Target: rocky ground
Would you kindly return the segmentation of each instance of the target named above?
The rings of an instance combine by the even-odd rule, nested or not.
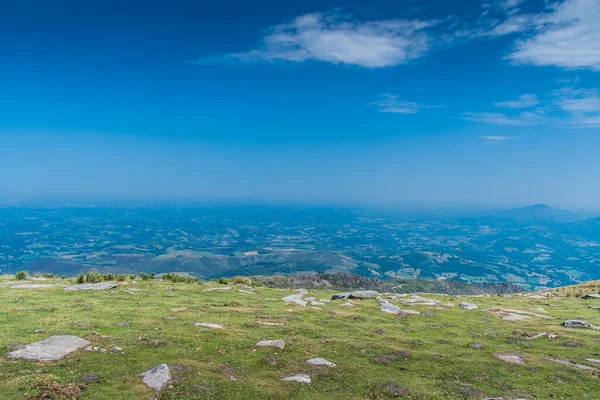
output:
[[[339,292],[328,289],[285,289],[239,284],[221,285],[215,282],[181,283],[151,280],[78,287],[72,280],[50,279],[16,281],[14,277],[0,278],[0,399],[379,399],[394,398],[417,399],[597,399],[600,387],[600,298],[586,295],[598,293],[599,283],[539,293],[485,296],[456,296],[425,294],[393,294],[374,291]]]

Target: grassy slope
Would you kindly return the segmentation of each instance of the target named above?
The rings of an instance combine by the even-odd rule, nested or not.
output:
[[[138,286],[130,284],[113,292],[64,292],[60,286],[70,282],[57,280],[51,289],[12,289],[0,282],[0,393],[3,400],[22,399],[35,394],[34,384],[42,380],[53,380],[62,384],[78,383],[81,375],[93,373],[102,375],[102,381],[88,387],[81,399],[153,399],[153,392],[142,384],[139,374],[159,364],[178,365],[173,387],[163,392],[161,399],[362,399],[395,398],[389,388],[401,387],[409,390],[412,399],[464,399],[503,396],[507,398],[594,398],[600,391],[600,379],[593,373],[549,362],[543,358],[549,356],[585,363],[585,358],[600,358],[600,331],[565,329],[560,323],[569,318],[581,317],[600,326],[600,311],[588,307],[593,304],[600,305],[600,301],[569,298],[534,299],[493,297],[477,297],[467,299],[480,305],[480,310],[467,311],[458,307],[437,310],[430,306],[405,307],[421,311],[423,315],[406,317],[383,314],[375,300],[356,301],[356,307],[339,307],[340,302],[329,303],[320,310],[285,305],[280,299],[294,291],[260,287],[251,295],[238,292],[239,286],[228,292],[201,292],[212,284],[177,284],[155,281],[140,282]],[[126,354],[79,351],[59,361],[43,363],[9,360],[9,345],[35,342],[57,334],[72,334],[87,338],[102,347],[121,346]],[[532,311],[543,306],[554,318],[509,322],[481,309],[496,306]],[[558,340],[543,338],[531,341],[512,341],[515,328],[531,335],[544,331],[558,333]],[[493,356],[497,351],[524,355],[526,365],[506,364]],[[258,340],[279,339],[286,340],[286,350],[253,347]],[[309,386],[279,379],[298,373],[308,373],[314,381]],[[338,364],[337,368],[313,367],[304,361],[313,357],[323,357]],[[388,362],[375,361],[376,356],[392,355],[399,350],[407,350],[411,357],[398,356]],[[225,324],[226,329],[216,330],[194,326],[195,321]],[[308,295],[328,299],[334,291],[319,290]],[[283,322],[285,326],[258,326],[257,321]],[[471,342],[485,343],[483,350],[469,347]],[[140,339],[160,339],[165,343],[154,345]],[[459,304],[461,299],[429,295]],[[583,345],[575,348],[563,346],[566,341]],[[116,322],[131,321],[130,326],[116,327]],[[111,338],[106,340],[93,335],[92,330]],[[122,291],[131,288],[140,289],[132,295]],[[231,374],[237,376],[240,381],[230,381]],[[45,333],[34,333],[34,329],[46,329]],[[373,333],[382,328],[386,334]],[[174,313],[173,308],[186,308]]]

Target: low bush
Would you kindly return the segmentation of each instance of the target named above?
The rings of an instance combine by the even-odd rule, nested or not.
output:
[[[20,271],[16,273],[16,279],[19,280],[24,280],[28,278],[28,276],[27,272],[23,271]]]

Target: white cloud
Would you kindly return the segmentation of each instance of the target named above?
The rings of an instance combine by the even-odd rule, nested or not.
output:
[[[269,28],[258,48],[245,52],[232,54],[227,56],[248,61],[275,61],[280,60],[298,62],[313,60],[372,68],[386,67],[401,64],[422,56],[430,49],[432,38],[425,30],[436,24],[436,21],[403,20],[397,19],[369,21],[363,22],[351,19],[349,15],[314,13],[297,17],[292,21]]]
[[[463,119],[469,121],[501,125],[520,126],[540,125],[546,123],[544,117],[534,112],[523,112],[517,115],[508,115],[504,113],[488,112],[467,112],[463,114]]]
[[[389,94],[385,94],[383,100],[378,101],[370,103],[369,105],[378,106],[379,108],[379,112],[386,113],[411,114],[415,114],[422,109],[440,108],[442,106],[421,104],[414,102],[410,102],[398,100],[398,96]]]
[[[481,136],[480,139],[485,141],[488,143],[498,143],[500,142],[514,139],[514,137],[508,136],[486,135],[488,136]]]
[[[548,12],[544,12],[537,15],[532,20],[533,35],[524,39],[517,41],[515,51],[506,57],[516,63],[530,64],[544,66],[555,66],[572,69],[583,68],[600,71],[600,0],[566,0],[561,3],[554,3]]]
[[[535,106],[539,103],[538,97],[533,94],[525,94],[520,96],[518,100],[513,101],[499,102],[494,103],[494,106],[504,108],[512,108],[516,109],[523,108],[527,108]]]
[[[540,100],[538,96],[529,94],[520,96],[518,100],[514,101],[493,103],[495,107],[501,107],[513,109],[534,108],[530,111],[517,113],[483,112],[469,112],[463,114],[463,119],[470,121],[503,125],[523,126],[547,124],[551,122],[556,127],[600,127],[600,97],[598,89],[578,89],[571,87],[566,87],[550,92]]]

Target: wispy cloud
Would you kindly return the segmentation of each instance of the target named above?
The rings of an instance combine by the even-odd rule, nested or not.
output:
[[[514,111],[504,112],[468,112],[463,114],[463,119],[470,121],[502,125],[522,126],[547,124],[551,122],[558,127],[600,127],[600,95],[598,89],[580,89],[572,87],[566,87],[549,92],[541,99],[534,95],[529,94],[520,96],[518,101],[498,102],[492,104],[496,107],[514,109]],[[528,108],[531,110],[520,112],[515,110]]]
[[[425,109],[440,108],[441,106],[437,105],[433,105],[421,104],[416,102],[412,102],[399,100],[397,95],[388,94],[384,94],[385,99],[368,104],[370,105],[379,107],[379,112],[386,113],[411,114],[415,114],[421,110]]]
[[[520,96],[518,100],[511,101],[499,102],[494,103],[494,106],[502,108],[511,108],[516,109],[533,107],[539,103],[538,97],[534,94],[525,94]]]
[[[502,113],[492,112],[467,112],[463,114],[463,119],[469,121],[501,125],[522,126],[540,125],[545,123],[544,117],[534,112],[524,112],[513,116]]]
[[[480,139],[488,143],[492,144],[496,144],[505,141],[514,139],[514,137],[510,136],[509,136],[508,136],[486,135],[488,136],[481,136]]]
[[[405,20],[399,19],[364,21],[355,20],[351,16],[334,13],[313,13],[297,17],[290,22],[273,26],[267,29],[258,47],[249,51],[227,55],[227,57],[248,61],[281,61],[302,62],[310,60],[322,61],[337,64],[345,64],[371,68],[386,67],[401,64],[422,56],[430,49],[432,38],[426,30],[437,23],[437,21]]]

